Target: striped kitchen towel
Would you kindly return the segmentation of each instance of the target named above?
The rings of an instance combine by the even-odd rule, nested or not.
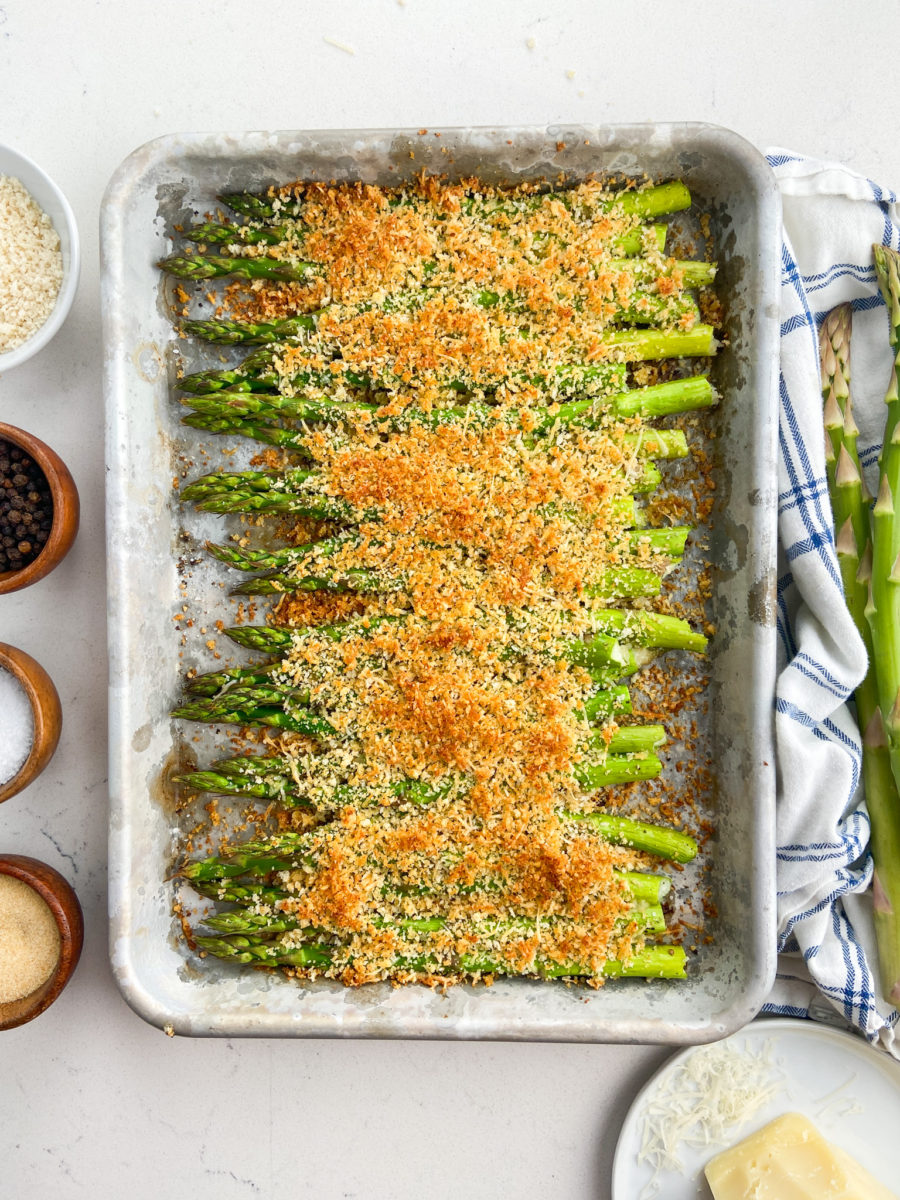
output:
[[[784,215],[782,259],[777,616],[778,668],[775,707],[778,770],[777,853],[779,965],[775,986],[762,1012],[806,1016],[850,1024],[900,1058],[900,1013],[880,998],[871,911],[869,822],[859,784],[862,747],[854,716],[845,705],[866,669],[865,651],[843,601],[826,477],[817,336],[820,323],[834,306],[850,300],[853,310],[851,395],[860,432],[859,453],[870,491],[877,491],[877,461],[885,417],[884,396],[892,365],[886,313],[875,278],[871,250],[873,241],[900,248],[900,217],[894,193],[841,166],[776,149],[766,155],[782,192]]]

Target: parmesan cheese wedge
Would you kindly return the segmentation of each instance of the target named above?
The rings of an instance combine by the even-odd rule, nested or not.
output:
[[[713,1158],[704,1170],[715,1200],[871,1200],[899,1200],[896,1196],[876,1180],[848,1154],[825,1140],[812,1123],[801,1114],[789,1113],[776,1119],[737,1145]]]

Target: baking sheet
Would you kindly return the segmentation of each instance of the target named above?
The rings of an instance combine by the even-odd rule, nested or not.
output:
[[[182,1034],[429,1037],[688,1042],[719,1038],[744,1024],[759,1009],[774,972],[774,765],[770,709],[774,684],[775,458],[780,208],[774,181],[761,156],[735,135],[707,124],[454,130],[172,135],[141,147],[122,164],[108,186],[101,217],[108,475],[107,517],[110,678],[110,942],[113,971],[127,1001],[147,1020]],[[198,814],[177,812],[166,779],[196,740],[199,761],[213,757],[209,730],[186,733],[168,718],[185,668],[213,669],[198,630],[184,646],[174,627],[188,597],[204,594],[208,623],[233,620],[223,587],[225,573],[197,552],[204,537],[222,538],[222,519],[182,513],[173,484],[193,459],[192,475],[215,467],[219,454],[204,463],[202,442],[183,428],[169,388],[178,346],[166,288],[154,263],[171,250],[172,226],[214,206],[215,194],[299,178],[395,183],[423,169],[499,182],[603,173],[683,178],[712,219],[721,295],[729,297],[725,344],[713,369],[726,398],[717,419],[720,460],[709,557],[714,567],[710,742],[714,764],[718,839],[712,851],[712,892],[718,913],[713,944],[702,946],[685,983],[622,980],[601,989],[510,979],[486,987],[458,986],[442,994],[425,988],[372,985],[353,991],[327,980],[306,984],[198,958],[189,951],[173,913],[171,874],[186,828]]]

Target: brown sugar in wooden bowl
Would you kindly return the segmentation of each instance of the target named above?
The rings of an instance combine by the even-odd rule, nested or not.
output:
[[[0,1031],[10,1029],[28,1022],[46,1010],[58,997],[72,976],[80,957],[83,941],[83,913],[76,894],[66,879],[53,868],[37,859],[13,854],[0,854],[0,876],[10,876],[31,888],[46,903],[55,922],[59,936],[59,950],[58,957],[48,977],[28,994],[18,998],[0,1002]]]
[[[58,565],[69,551],[78,531],[80,508],[78,493],[73,479],[64,462],[53,450],[37,437],[15,426],[0,422],[0,440],[12,443],[21,448],[39,467],[49,486],[53,504],[52,523],[47,541],[35,558],[20,568],[0,572],[0,595],[24,588],[44,577]]]
[[[46,767],[57,747],[62,727],[62,711],[58,693],[48,673],[33,657],[18,648],[0,642],[0,668],[8,671],[20,684],[30,705],[33,719],[33,739],[26,758],[17,771],[8,779],[0,782],[0,803],[15,795],[31,783]]]

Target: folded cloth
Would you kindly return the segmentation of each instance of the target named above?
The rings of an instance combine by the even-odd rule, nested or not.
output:
[[[877,461],[885,419],[884,397],[892,367],[887,315],[873,271],[872,242],[900,248],[900,218],[894,193],[837,164],[773,148],[766,156],[782,190],[784,230],[782,254],[777,616],[778,672],[775,709],[778,772],[777,857],[779,962],[776,983],[763,1011],[847,1022],[900,1058],[900,1013],[881,998],[871,908],[869,822],[860,788],[861,744],[854,716],[845,705],[866,670],[865,650],[843,600],[825,468],[823,418],[817,329],[831,309],[848,300],[853,306],[851,396],[860,434],[858,445],[867,486],[877,492]]]

